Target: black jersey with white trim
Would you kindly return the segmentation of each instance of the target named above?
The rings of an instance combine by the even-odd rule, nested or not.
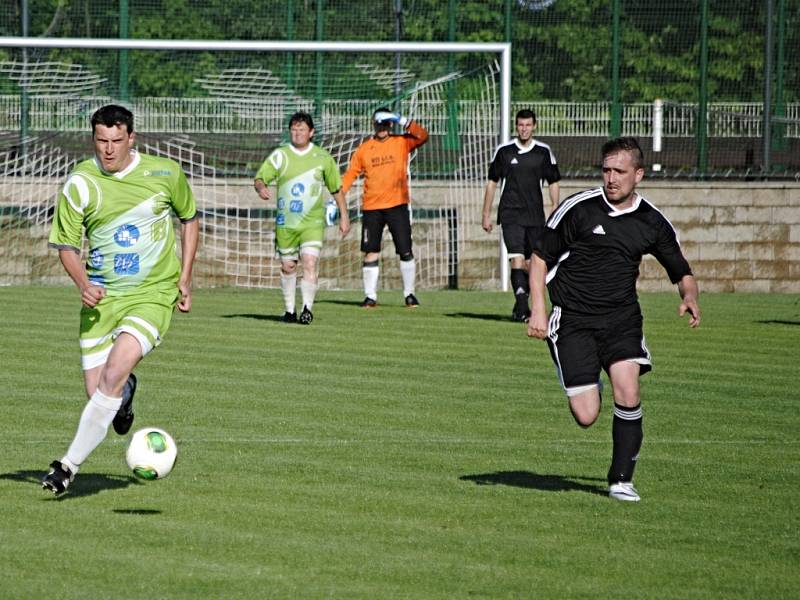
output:
[[[676,232],[669,220],[645,198],[637,194],[633,206],[619,211],[607,199],[601,187],[573,195],[563,201],[548,219],[544,233],[537,242],[534,252],[546,262],[548,267],[547,284],[551,302],[567,311],[588,314],[605,314],[621,307],[637,303],[636,283],[642,258],[646,254],[652,254],[665,269],[672,283],[678,283],[682,277],[693,273],[681,251]]]
[[[511,223],[526,226],[544,226],[544,216],[542,190],[542,182],[555,183],[561,179],[555,157],[548,145],[535,140],[527,147],[522,146],[516,138],[507,143],[498,146],[489,167],[488,179],[497,182],[504,179],[498,211],[498,224]]]

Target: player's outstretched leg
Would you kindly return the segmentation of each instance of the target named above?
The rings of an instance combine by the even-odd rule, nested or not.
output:
[[[123,388],[122,397],[122,404],[116,414],[112,422],[113,427],[115,432],[120,435],[125,435],[130,429],[134,419],[134,415],[132,405],[137,386],[137,377],[131,372]]]

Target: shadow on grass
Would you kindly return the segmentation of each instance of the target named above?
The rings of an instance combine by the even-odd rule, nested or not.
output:
[[[330,299],[326,299],[316,299],[315,302],[317,304],[332,304],[346,306],[352,306],[361,308],[361,304],[363,300],[348,300]]]
[[[162,514],[162,510],[152,509],[115,509],[111,511],[117,514],[151,515],[155,515]]]
[[[458,312],[456,313],[448,313],[444,316],[455,318],[465,318],[482,320],[493,321],[521,324],[521,323],[513,321],[509,316],[494,314],[463,312]]]
[[[243,313],[241,314],[236,314],[220,315],[224,318],[246,318],[258,320],[278,322],[282,322],[283,315],[273,315],[250,313]]]
[[[800,321],[784,320],[761,320],[756,323],[763,324],[770,324],[789,325],[800,326]]]
[[[105,491],[125,488],[132,485],[144,485],[132,476],[118,476],[90,473],[81,473],[70,485],[67,491],[59,496],[55,496],[50,492],[43,490],[42,492],[46,500],[57,501],[89,496]],[[14,472],[0,474],[0,479],[15,481],[41,486],[41,480],[47,471],[39,470],[22,470]]]
[[[573,477],[558,475],[539,474],[528,471],[502,471],[498,472],[473,475],[465,475],[458,478],[463,481],[471,481],[478,485],[502,485],[547,491],[578,491],[598,495],[607,496],[607,488],[605,484],[605,479],[580,477]],[[594,481],[603,481],[603,486],[576,481],[581,480],[589,482]]]

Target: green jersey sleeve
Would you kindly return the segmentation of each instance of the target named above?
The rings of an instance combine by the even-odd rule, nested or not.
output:
[[[323,175],[325,184],[328,190],[333,194],[340,190],[342,186],[342,181],[338,166],[335,160],[332,156],[328,155]]]
[[[82,246],[84,221],[84,215],[90,201],[96,201],[95,194],[91,193],[93,187],[88,179],[78,175],[72,175],[63,186],[56,203],[56,207],[48,241],[51,246],[58,248],[73,248],[80,252]]]

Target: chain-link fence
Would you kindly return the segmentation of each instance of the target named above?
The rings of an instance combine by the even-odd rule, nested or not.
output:
[[[119,0],[9,0],[0,5],[0,36],[237,40],[418,41],[511,41],[513,45],[512,95],[515,106],[533,106],[540,117],[538,135],[552,145],[567,176],[596,172],[600,142],[609,135],[626,134],[640,136],[651,160],[664,176],[800,178],[800,73],[795,49],[800,46],[800,0],[651,0]],[[0,49],[0,130],[28,135],[25,110],[34,96],[48,94],[63,96],[87,92],[123,100],[155,98],[167,105],[171,98],[201,98],[210,95],[206,82],[233,67],[220,56],[204,52],[179,68],[164,56],[123,51],[105,54],[93,65],[81,50]],[[352,82],[349,70],[311,53],[284,57],[280,69],[271,68],[279,86],[317,88],[335,99],[338,82]],[[443,56],[398,55],[384,57],[384,68],[396,89],[433,71],[466,70],[478,67],[476,55]],[[29,84],[31,69],[39,69],[39,87]],[[262,68],[253,60],[236,68]]]

